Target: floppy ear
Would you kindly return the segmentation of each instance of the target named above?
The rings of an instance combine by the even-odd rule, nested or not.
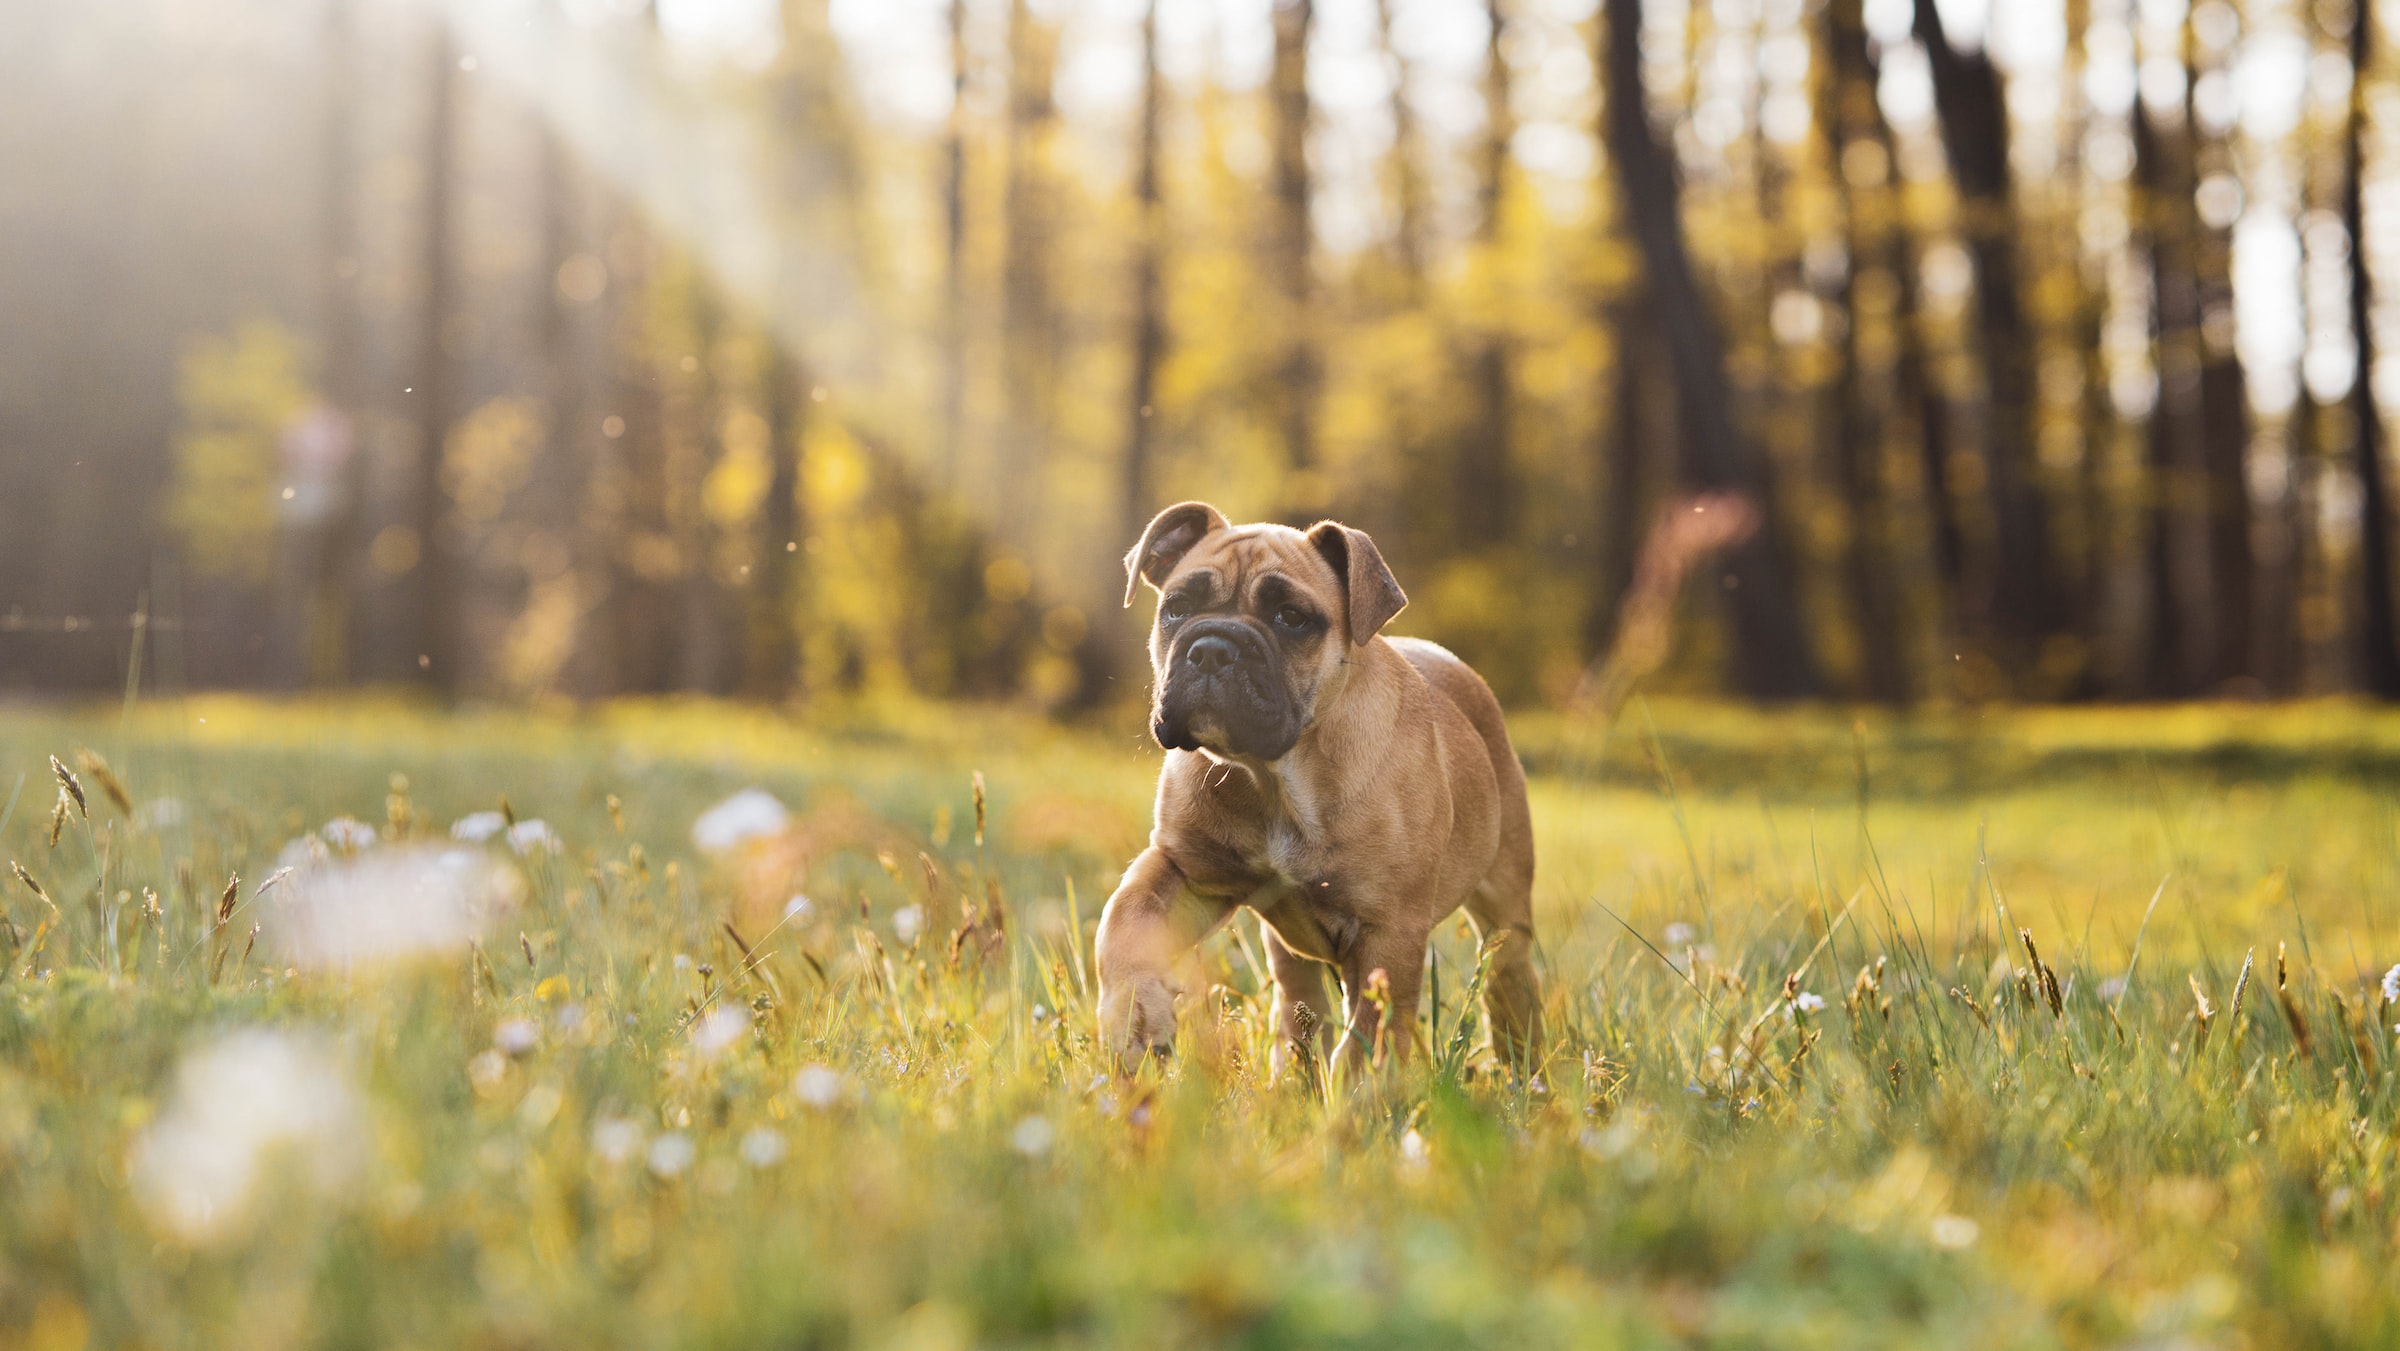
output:
[[[1124,606],[1131,607],[1141,581],[1157,587],[1181,558],[1205,535],[1230,526],[1226,517],[1210,504],[1195,501],[1176,504],[1158,514],[1123,560],[1127,572]]]
[[[1350,636],[1353,644],[1364,645],[1407,605],[1407,598],[1371,538],[1364,532],[1324,520],[1307,531],[1308,540],[1327,560],[1344,583]]]

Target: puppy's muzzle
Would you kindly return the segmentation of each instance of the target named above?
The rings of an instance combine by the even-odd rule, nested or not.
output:
[[[1152,733],[1166,749],[1210,749],[1275,757],[1287,750],[1296,734],[1280,662],[1272,642],[1255,626],[1236,619],[1214,618],[1195,621],[1181,632],[1162,663]]]

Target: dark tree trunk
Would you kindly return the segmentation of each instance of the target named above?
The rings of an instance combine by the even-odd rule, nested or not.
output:
[[[1673,445],[1672,431],[1653,424],[1672,419],[1653,394],[1673,379],[1652,338],[1656,326],[1649,317],[1647,294],[1637,285],[1619,297],[1606,319],[1615,334],[1614,386],[1606,433],[1597,439],[1596,508],[1594,524],[1601,562],[1585,625],[1586,652],[1605,655],[1616,636],[1624,603],[1638,569],[1649,499],[1656,495],[1649,483],[1652,447]]]
[[[1915,0],[1913,26],[1931,61],[1942,137],[1960,198],[1967,242],[1977,275],[1978,319],[1986,378],[1983,443],[1992,523],[1993,557],[1981,595],[1968,596],[1965,608],[1970,625],[1988,627],[1998,660],[2018,682],[2038,693],[2046,677],[2036,677],[2046,641],[2066,634],[2071,624],[2050,536],[2047,507],[2037,480],[2031,417],[2035,398],[2033,332],[2024,310],[2014,245],[2016,222],[2010,175],[2007,112],[2000,76],[1985,52],[1964,53],[1949,43],[1934,0]]]
[[[1162,288],[1163,216],[1160,166],[1163,93],[1157,60],[1157,0],[1151,0],[1143,21],[1144,77],[1136,154],[1136,227],[1133,286],[1135,317],[1132,348],[1133,366],[1127,395],[1125,451],[1116,537],[1130,546],[1162,504],[1156,501],[1153,470],[1156,383],[1166,344]]]
[[[320,152],[321,308],[321,397],[342,447],[329,487],[335,495],[313,545],[308,582],[310,593],[301,674],[310,684],[337,685],[349,678],[355,646],[350,633],[364,558],[359,542],[366,484],[366,457],[358,436],[358,410],[364,391],[358,288],[357,156],[355,152],[357,55],[353,0],[326,0],[324,112]]]
[[[1411,97],[1413,81],[1408,62],[1393,40],[1393,0],[1377,0],[1378,39],[1382,52],[1390,64],[1393,81],[1390,104],[1393,127],[1390,182],[1395,220],[1392,253],[1401,278],[1403,303],[1412,307],[1422,302],[1426,256],[1427,191],[1423,173],[1421,136]]]
[[[1320,373],[1314,341],[1312,182],[1307,155],[1312,110],[1307,85],[1308,48],[1313,28],[1314,0],[1273,0],[1273,55],[1269,82],[1272,158],[1268,269],[1281,311],[1280,331],[1266,336],[1279,350],[1273,400],[1287,467],[1301,481],[1286,488],[1309,500],[1318,496],[1306,477],[1313,477],[1318,458],[1316,412]],[[1290,503],[1297,510],[1318,505],[1310,500]]]
[[[1816,667],[1795,603],[1794,590],[1764,473],[1734,424],[1722,344],[1686,251],[1680,216],[1680,189],[1673,161],[1648,121],[1641,81],[1641,0],[1606,0],[1609,143],[1623,197],[1647,270],[1655,318],[1663,332],[1636,341],[1663,341],[1673,361],[1681,416],[1680,478],[1693,489],[1739,492],[1756,502],[1762,526],[1745,542],[1725,551],[1719,573],[1732,623],[1734,685],[1753,698],[1802,698],[1818,690]]]
[[[1911,264],[1892,182],[1889,132],[1876,101],[1876,81],[1860,0],[1829,0],[1825,12],[1825,43],[1831,70],[1822,83],[1823,122],[1833,156],[1832,178],[1843,201],[1849,255],[1836,301],[1843,322],[1831,446],[1848,519],[1842,572],[1860,655],[1858,693],[1875,703],[1900,704],[1909,697],[1896,579],[1894,575],[1886,468],[1889,434],[1883,411],[1893,403],[1895,363],[1884,357],[1871,366],[1861,330],[1871,322],[1890,331],[1890,341],[1877,349],[1896,353],[1906,341],[1897,305],[1861,306],[1859,272],[1869,269],[1884,294],[1897,296],[1897,276]],[[1852,172],[1852,147],[1862,167],[1870,160],[1882,167],[1878,173]]]
[[[455,416],[455,368],[445,341],[454,302],[453,182],[457,149],[457,51],[446,27],[437,20],[430,46],[429,98],[423,155],[425,193],[421,273],[424,288],[414,396],[418,445],[409,518],[418,546],[411,618],[417,682],[445,696],[455,692],[461,679],[453,636],[457,620],[452,563],[445,535],[447,515],[443,463],[447,435]]]
[[[2369,71],[2374,54],[2372,6],[2354,6],[2349,48],[2353,78],[2346,132],[2342,213],[2351,248],[2350,321],[2358,351],[2351,396],[2353,462],[2360,489],[2360,568],[2362,573],[2359,668],[2363,689],[2380,700],[2400,699],[2400,634],[2394,631],[2390,488],[2382,450],[2382,427],[2371,384],[2375,353],[2372,317],[2373,290],[2366,259],[2363,195],[2365,140],[2369,133]]]
[[[805,523],[801,493],[804,447],[810,398],[808,377],[797,359],[779,341],[770,343],[765,385],[768,432],[769,478],[756,529],[751,599],[750,643],[745,686],[751,697],[778,702],[792,698],[800,689],[799,613],[804,555],[802,544]]]
[[[1453,511],[1458,543],[1468,552],[1484,550],[1508,541],[1516,528],[1512,414],[1514,394],[1510,338],[1505,319],[1496,316],[1477,340],[1472,362],[1477,412],[1472,429],[1461,439],[1453,472]],[[1490,271],[1486,284],[1498,286],[1511,137],[1514,130],[1509,72],[1503,52],[1507,18],[1502,0],[1485,0],[1489,29],[1485,54],[1484,84],[1486,123],[1480,149],[1478,246]]]
[[[1025,0],[1012,0],[1009,29],[1010,81],[1007,176],[1004,207],[1007,228],[1006,273],[1002,284],[1005,390],[1008,409],[998,497],[1000,539],[1023,548],[1033,530],[1053,426],[1058,335],[1051,280],[1054,219],[1046,153],[1057,111],[1051,94],[1055,35]]]
[[[955,488],[958,470],[965,461],[967,362],[966,267],[967,179],[965,99],[968,85],[967,0],[950,0],[948,19],[953,100],[945,135],[945,171],[943,189],[945,236],[945,271],[943,399],[943,437],[940,484]]]
[[[684,691],[707,694],[723,693],[729,672],[738,668],[727,639],[726,595],[714,565],[715,530],[703,504],[704,487],[723,455],[721,382],[717,361],[723,325],[722,307],[695,263],[690,283],[695,289],[693,321],[696,368],[690,393],[688,443],[678,460],[680,472],[673,492],[681,507],[682,561],[677,686]]]
[[[2190,139],[2185,128],[2161,130],[2138,102],[2132,116],[2144,223],[2151,257],[2154,337],[2158,392],[2150,423],[2152,646],[2149,692],[2166,697],[2189,697],[2212,685],[2217,638],[2209,531],[2201,375],[2200,304],[2193,256]]]

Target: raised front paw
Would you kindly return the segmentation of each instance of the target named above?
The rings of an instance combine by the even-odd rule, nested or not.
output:
[[[1175,1032],[1174,994],[1164,978],[1156,974],[1142,973],[1104,982],[1100,1007],[1101,1037],[1121,1072],[1131,1074],[1147,1055],[1171,1056]]]

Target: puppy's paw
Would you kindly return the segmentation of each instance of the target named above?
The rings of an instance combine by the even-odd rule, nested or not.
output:
[[[1130,1074],[1137,1069],[1146,1055],[1171,1056],[1176,1028],[1173,992],[1164,979],[1156,974],[1140,973],[1107,982],[1101,994],[1100,1023],[1103,1042],[1115,1057],[1119,1071]]]

